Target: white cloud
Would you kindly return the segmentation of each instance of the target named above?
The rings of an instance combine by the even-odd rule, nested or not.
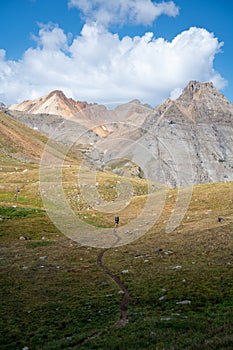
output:
[[[93,21],[103,25],[107,26],[111,24],[122,24],[130,22],[136,24],[150,25],[158,17],[163,14],[170,16],[176,16],[179,12],[179,8],[175,5],[173,1],[152,2],[151,0],[117,0],[119,1],[111,0],[69,0],[69,6],[74,7],[80,10],[83,14],[86,20]]]
[[[68,43],[67,38],[62,29],[52,23],[47,23],[49,24],[39,24],[40,29],[39,31],[39,35],[38,37],[34,36],[33,37],[36,42],[37,42],[38,46],[46,50],[55,51],[60,49],[67,50],[68,48]]]
[[[215,56],[219,51],[222,45],[213,34],[204,29],[194,27],[181,33],[170,42],[166,41],[162,38],[154,38],[153,33],[132,37],[126,36],[120,39],[118,35],[110,33],[106,28],[97,24],[84,24],[81,34],[70,43],[69,38],[60,27],[52,25],[41,26],[37,39],[37,47],[28,49],[20,61],[7,61],[4,49],[0,51],[0,100],[7,104],[18,102],[27,99],[35,98],[46,94],[55,89],[62,89],[67,96],[79,100],[86,100],[90,102],[106,103],[115,101],[121,103],[137,98],[143,102],[155,105],[174,95],[187,84],[189,80],[213,81],[216,87],[220,89],[224,87],[225,81],[214,69],[213,65]]]

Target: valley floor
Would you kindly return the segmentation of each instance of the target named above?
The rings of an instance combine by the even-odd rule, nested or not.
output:
[[[0,323],[1,333],[0,348],[5,350],[26,349],[56,350],[61,349],[110,349],[207,350],[220,349],[229,350],[233,348],[233,277],[232,273],[233,259],[233,183],[227,183],[196,186],[193,190],[192,198],[187,212],[180,225],[171,233],[165,233],[166,223],[174,206],[177,194],[176,190],[168,190],[167,199],[164,209],[157,223],[144,236],[128,245],[107,249],[103,255],[103,250],[82,245],[67,238],[52,224],[43,207],[38,190],[37,170],[30,166],[25,173],[23,168],[16,170],[3,169],[0,173],[1,188],[0,199],[0,220],[1,312]],[[122,299],[127,289],[128,294],[127,313],[127,322],[119,323]],[[15,186],[20,186],[19,171],[21,184],[26,184],[15,199]],[[80,213],[87,215],[87,220],[92,220],[90,211],[83,207]],[[140,192],[144,197],[143,186],[138,184],[138,196],[134,201],[140,201]],[[124,288],[120,288],[107,271],[118,278]],[[67,195],[72,201],[71,187],[67,186]],[[105,218],[95,218],[100,226]],[[224,218],[219,222],[218,217]]]

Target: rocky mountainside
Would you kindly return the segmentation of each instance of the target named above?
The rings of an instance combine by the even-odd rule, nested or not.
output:
[[[147,146],[149,146],[154,155],[159,161],[159,166],[156,170],[153,165],[153,171],[156,177],[175,187],[203,183],[233,180],[233,105],[220,93],[216,90],[212,83],[200,83],[196,81],[191,81],[177,100],[173,101],[169,101],[157,107],[154,112],[145,122],[143,128],[147,131],[144,140]],[[153,141],[149,140],[153,134]]]
[[[89,104],[86,102],[75,101],[65,96],[63,92],[56,90],[47,95],[32,101],[25,101],[21,103],[9,106],[9,108],[2,106],[6,113],[25,124],[34,129],[38,129],[49,136],[68,145],[75,143],[80,144],[95,144],[100,138],[104,138],[112,133],[126,128],[126,124],[131,129],[133,125],[137,127],[141,126],[147,116],[148,116],[152,109],[150,106],[142,105],[138,99],[122,105],[113,110],[108,110],[105,106],[96,104]]]
[[[89,106],[92,106],[85,102],[75,101],[71,98],[67,98],[62,91],[56,90],[49,93],[49,94],[34,100],[28,100],[18,104],[11,105],[9,108],[11,110],[16,110],[25,112],[29,114],[51,114],[60,115],[65,118],[69,118],[73,116]]]
[[[44,153],[45,145],[47,145],[47,150],[46,148],[47,155],[52,155],[53,159],[65,159],[65,162],[72,163],[80,159],[80,151],[74,148],[71,149],[67,147],[62,143],[53,140],[48,144],[49,138],[38,130],[33,130],[27,126],[0,110],[0,159],[1,165],[21,164],[25,165],[25,163],[36,164],[40,164],[42,156]]]
[[[139,165],[143,172],[148,178],[173,187],[187,186],[195,184],[233,180],[233,105],[219,92],[215,88],[212,83],[200,83],[196,81],[191,81],[177,100],[168,100],[151,111],[139,128],[126,129],[117,134],[116,132],[111,134],[104,140],[98,141],[95,151],[94,159],[98,158],[96,154],[98,149],[102,163],[106,163],[114,158],[126,158]]]
[[[108,111],[105,106],[100,105],[96,104],[88,104],[87,102],[75,101],[71,98],[67,98],[62,91],[56,90],[48,94],[35,100],[31,100],[25,101],[21,103],[9,106],[9,111],[13,111],[15,116],[16,116],[15,112],[20,112],[27,113],[27,115],[55,115],[67,120],[71,120],[76,122],[85,127],[94,131],[104,137],[108,133],[107,129],[104,125],[109,120]]]
[[[168,100],[155,108],[142,104],[136,100],[119,106],[113,110],[107,110],[105,106],[83,104],[66,98],[64,94],[56,91],[36,101],[28,101],[18,105],[11,106],[8,112],[29,126],[39,129],[51,136],[66,143],[88,144],[84,157],[95,166],[105,167],[115,159],[127,159],[138,165],[146,177],[173,187],[177,187],[203,183],[233,180],[233,105],[219,92],[215,88],[212,83],[202,83],[195,81],[191,81],[177,100]],[[46,110],[47,114],[37,114],[45,111],[38,107],[39,100],[45,107],[49,100],[51,104]],[[50,111],[61,116],[49,115]],[[23,110],[23,112],[14,111],[15,108]],[[77,104],[81,110],[77,111]],[[32,114],[25,114],[26,110]],[[66,104],[64,109],[62,103]]]
[[[71,118],[67,119],[59,115],[47,114],[28,114],[28,113],[11,110],[6,112],[7,114],[33,129],[38,130],[50,137],[69,146],[72,144],[83,144],[81,145],[96,143],[101,137],[94,131],[79,123],[75,118]]]

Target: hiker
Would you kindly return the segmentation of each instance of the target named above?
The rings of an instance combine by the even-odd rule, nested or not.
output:
[[[119,216],[115,216],[115,227],[118,227],[119,221]]]
[[[17,200],[18,199],[18,195],[20,191],[19,187],[17,186],[16,185],[15,199]]]

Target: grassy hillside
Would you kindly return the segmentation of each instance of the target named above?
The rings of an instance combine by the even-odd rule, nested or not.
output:
[[[165,228],[177,198],[177,190],[167,190],[166,204],[158,222],[146,235],[128,245],[107,250],[102,261],[124,284],[129,292],[130,299],[128,311],[129,321],[125,327],[116,327],[115,324],[119,317],[119,306],[122,296],[117,286],[98,266],[96,260],[101,250],[83,246],[66,238],[51,222],[44,210],[39,191],[38,170],[37,165],[27,166],[23,165],[17,169],[3,168],[0,172],[0,187],[1,301],[1,349],[65,349],[146,349],[187,350],[233,349],[233,323],[232,319],[233,305],[233,280],[232,275],[233,253],[233,182],[205,185],[195,187],[189,208],[180,226],[170,234],[165,233]],[[89,222],[102,227],[114,225],[111,214],[101,215],[91,210],[85,202],[77,202],[78,189],[77,184],[78,165],[74,164],[63,168],[63,185],[67,200],[77,214],[85,218]],[[134,190],[134,197],[130,204],[121,214],[121,225],[136,216],[143,206],[146,199],[147,187],[144,179],[131,179]],[[106,200],[112,200],[116,196],[115,187],[119,177],[109,173],[100,172],[97,177],[99,190]],[[22,187],[20,192],[15,199],[15,186]],[[218,216],[224,219],[219,223]],[[128,269],[128,273],[121,272]]]
[[[1,150],[0,154],[1,158],[1,162],[6,162],[14,163],[22,161],[23,162],[39,162],[44,146],[47,141],[47,137],[35,130],[29,128],[17,121],[10,117],[6,114],[0,111],[0,142]]]
[[[48,137],[42,133],[36,130],[30,128],[6,114],[0,111],[0,163],[3,167],[20,166],[25,167],[25,163],[29,166],[35,164],[39,164],[41,160],[41,157],[44,151],[44,148],[48,141]],[[50,144],[50,152],[54,152],[56,150],[57,157],[62,157],[67,154],[66,160],[69,161],[76,159],[76,155],[67,152],[67,148],[63,145],[55,141]]]

